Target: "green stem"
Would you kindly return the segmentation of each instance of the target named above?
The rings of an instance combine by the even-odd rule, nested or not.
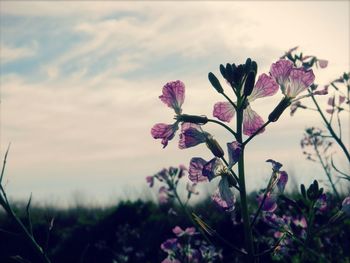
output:
[[[244,146],[242,149],[238,163],[238,172],[239,178],[240,196],[241,210],[244,227],[245,241],[245,245],[247,252],[247,254],[245,262],[255,262],[254,255],[254,248],[252,232],[250,225],[249,215],[248,211],[247,198],[245,181],[244,158]],[[240,107],[237,111],[237,139],[239,143],[242,143],[242,133],[243,113],[243,109]]]
[[[219,121],[212,119],[208,119],[208,123],[209,122],[215,123],[223,127],[231,133],[236,139],[237,141],[237,133],[235,132],[229,127],[225,124]]]
[[[317,145],[318,144],[314,143],[314,149],[318,158],[327,177],[330,183],[334,193],[336,196],[339,201],[340,199],[340,198],[339,194],[331,177],[329,170],[325,164],[317,147]]]
[[[342,141],[337,135],[330,124],[325,117],[319,105],[311,91],[309,91],[311,99],[312,99],[321,117],[332,136],[341,148],[346,156],[348,160],[349,163],[350,161],[350,154],[346,147]]]

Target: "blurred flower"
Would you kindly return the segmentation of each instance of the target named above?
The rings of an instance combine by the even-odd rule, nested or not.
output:
[[[153,187],[154,183],[154,177],[152,176],[148,176],[147,175],[146,180],[149,185],[149,187]]]
[[[170,238],[172,239],[168,239],[161,244],[161,248],[163,251],[168,253],[169,252],[173,252],[177,250],[178,248],[178,239],[176,238]]]
[[[297,102],[292,103],[290,109],[290,115],[293,116],[295,112],[296,112],[298,108],[306,109],[307,107],[303,105],[302,105],[300,101],[295,101]]]
[[[160,204],[166,204],[168,202],[169,198],[169,194],[168,189],[164,186],[163,186],[159,188],[158,197],[158,201],[159,199]]]
[[[330,114],[333,114],[337,108],[338,112],[342,111],[344,109],[341,106],[341,104],[345,102],[346,98],[345,96],[340,95],[338,98],[338,104],[336,104],[336,101],[335,96],[328,98],[327,104],[331,107],[327,109],[326,108],[326,112]]]
[[[256,99],[274,95],[278,90],[278,86],[274,79],[266,74],[259,75],[259,77],[253,89],[251,94],[247,98],[247,106],[244,110],[243,115],[243,133],[249,136],[255,133],[264,123],[263,119],[251,108],[250,103]],[[235,110],[231,103],[227,102],[218,102],[214,105],[213,116],[225,122],[230,122],[235,114]],[[260,133],[261,133],[265,130],[261,130]]]
[[[276,196],[271,194],[269,191],[266,195],[266,197],[262,206],[262,211],[273,212],[277,209]],[[260,207],[262,200],[263,202],[264,194],[263,192],[262,194],[258,195],[258,197],[257,199]]]
[[[184,230],[181,227],[177,226],[175,227],[174,227],[172,231],[173,231],[173,232],[177,237],[188,236],[192,236],[196,234],[195,229],[194,227],[189,227]]]
[[[302,228],[305,229],[307,228],[307,222],[304,216],[297,216],[293,217],[292,221],[294,224],[294,225]]]
[[[324,212],[328,209],[327,196],[324,192],[316,201],[315,203],[315,207],[319,209],[319,211]]]

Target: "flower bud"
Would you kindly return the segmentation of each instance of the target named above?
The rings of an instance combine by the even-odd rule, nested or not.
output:
[[[232,83],[233,79],[234,72],[231,64],[227,63],[226,66],[226,78],[228,82]]]
[[[225,79],[227,79],[225,66],[222,64],[220,64],[220,71],[222,75]]]
[[[245,68],[245,73],[248,74],[249,73],[251,69],[251,65],[252,61],[250,58],[247,58],[247,59],[244,66]]]
[[[206,116],[202,116],[192,115],[182,114],[177,116],[176,119],[181,122],[185,122],[197,124],[205,124],[209,121],[208,120]]]
[[[224,156],[224,152],[223,150],[216,140],[211,137],[208,137],[206,143],[207,146],[213,154],[215,156],[219,158],[223,157]]]
[[[254,61],[252,61],[251,66],[251,71],[254,71],[256,76],[257,72],[258,67],[256,62]]]
[[[209,80],[212,85],[216,90],[219,93],[223,93],[223,89],[219,81],[215,75],[211,72],[209,72],[208,77]]]
[[[244,86],[243,94],[247,97],[252,93],[254,86],[255,82],[255,78],[256,76],[254,71],[250,71],[247,76]]]
[[[291,103],[290,99],[286,97],[285,98],[284,97],[272,112],[271,112],[268,118],[269,121],[272,122],[276,122],[279,118],[283,112]]]

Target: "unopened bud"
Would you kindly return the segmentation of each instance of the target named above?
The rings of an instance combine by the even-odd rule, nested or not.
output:
[[[284,97],[272,112],[271,112],[268,118],[269,121],[272,122],[276,122],[282,114],[285,109],[291,104],[291,102],[289,98],[285,97],[285,99]]]
[[[181,122],[185,122],[197,124],[206,124],[208,122],[208,118],[206,116],[202,116],[192,115],[182,114],[177,116],[176,119]]]
[[[252,61],[251,66],[251,70],[255,72],[255,76],[257,73],[258,67],[256,62],[254,61]]]
[[[255,76],[256,76],[254,71],[250,71],[247,76],[247,78],[245,82],[244,87],[243,93],[247,98],[252,92],[254,87],[255,81]]]
[[[223,157],[224,156],[224,152],[223,150],[216,140],[211,137],[209,137],[206,142],[207,147],[208,147],[213,154],[215,156],[219,158]]]
[[[220,71],[222,75],[225,79],[227,79],[226,74],[226,70],[224,65],[220,64]]]
[[[208,78],[213,87],[215,88],[218,93],[223,93],[223,89],[219,81],[215,75],[211,72],[208,74]]]

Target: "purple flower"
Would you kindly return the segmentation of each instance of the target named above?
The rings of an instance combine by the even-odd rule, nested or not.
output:
[[[287,224],[286,219],[280,217],[273,213],[268,212],[264,212],[262,218],[265,223],[272,227],[279,229],[288,229],[288,225]]]
[[[256,99],[274,95],[278,90],[278,86],[272,77],[262,73],[259,77],[253,89],[251,94],[247,98],[248,104],[249,104]],[[250,136],[256,132],[264,123],[263,119],[248,105],[245,109],[243,115],[243,134]],[[230,122],[233,117],[235,113],[235,109],[230,103],[226,102],[219,102],[214,105],[213,116],[216,117],[222,121]],[[261,133],[265,130],[263,129],[259,132]]]
[[[267,160],[266,161],[266,162],[270,162],[272,165],[273,172],[274,171],[279,171],[280,169],[283,165],[280,163],[274,160],[270,159],[269,159]]]
[[[280,171],[279,174],[277,183],[277,187],[280,193],[283,193],[287,182],[288,182],[288,174],[284,171]]]
[[[178,129],[178,123],[176,122],[173,124],[169,124],[159,123],[154,125],[151,130],[152,137],[155,139],[162,139],[161,143],[163,144],[163,148],[164,148],[168,145],[168,141],[169,141],[174,138],[175,134]]]
[[[181,227],[177,226],[175,227],[174,227],[172,231],[173,231],[174,234],[178,237],[187,236],[185,235],[189,236],[193,236],[196,232],[195,233],[195,228],[193,227],[186,228],[184,231]]]
[[[210,181],[221,173],[224,169],[224,167],[221,161],[217,158],[213,158],[203,166],[202,173],[203,175],[207,177],[209,181]]]
[[[235,208],[235,204],[236,200],[235,197],[229,187],[229,183],[227,177],[225,176],[226,177],[222,177],[219,183],[218,188],[214,193],[212,196],[212,200],[220,207],[229,212],[233,211]]]
[[[308,88],[314,81],[315,77],[312,70],[306,70],[303,68],[294,68],[292,61],[282,59],[271,65],[270,72],[271,75],[276,81],[280,86],[283,94],[287,97],[293,99],[299,94]]]
[[[185,86],[183,82],[179,80],[170,82],[163,86],[162,95],[158,97],[161,99],[162,103],[163,102],[169,107],[173,108],[176,114],[180,115],[182,111],[181,107],[184,101],[185,97]]]
[[[316,201],[315,203],[315,207],[319,209],[322,212],[326,211],[328,207],[327,199],[327,195],[323,193]]]
[[[179,145],[179,148],[182,149],[192,147],[205,142],[209,134],[200,130],[200,126],[196,124],[188,123],[182,123],[181,130]]]
[[[152,176],[148,176],[147,175],[146,180],[149,185],[149,187],[153,187],[154,183],[154,177]]]
[[[202,171],[204,166],[207,162],[207,161],[203,159],[198,157],[195,157],[191,159],[189,167],[189,179],[193,182],[197,182],[195,183],[206,181],[209,179],[207,177],[203,175]]]
[[[161,205],[162,204],[166,204],[168,202],[169,198],[169,193],[166,187],[164,186],[162,186],[159,188],[158,199]]]
[[[275,195],[271,195],[271,193],[267,193],[266,197],[262,206],[262,210],[265,211],[270,212],[274,212],[277,208],[276,197]],[[260,194],[257,199],[258,199],[259,206],[260,206],[263,199],[264,194]]]
[[[343,200],[342,205],[341,211],[345,213],[348,216],[350,216],[350,196],[347,197]]]
[[[161,244],[161,249],[165,252],[167,253],[176,251],[178,247],[178,242],[177,238],[171,238],[173,239],[168,239]]]
[[[242,146],[239,142],[235,141],[231,142],[233,143],[227,143],[229,159],[229,168],[232,168],[233,165],[238,162],[242,150]]]

